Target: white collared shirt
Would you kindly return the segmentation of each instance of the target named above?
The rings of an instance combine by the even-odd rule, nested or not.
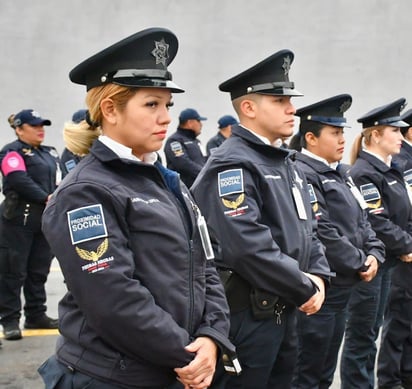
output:
[[[252,130],[248,128],[247,128],[243,125],[239,125],[243,128],[250,132],[258,138],[264,143],[268,145],[271,145],[271,143],[267,138],[260,135],[256,133]]]
[[[120,143],[105,135],[100,135],[98,139],[111,150],[122,159],[126,159],[134,161],[144,162],[150,164],[154,164],[158,158],[156,153],[154,152],[144,154],[142,161],[138,158],[132,153],[132,149]]]
[[[304,148],[302,148],[301,153],[310,157],[321,162],[322,162],[331,168],[335,170],[336,170],[337,166],[338,166],[339,162],[336,162],[330,163],[325,159],[315,154]]]
[[[384,163],[388,166],[390,167],[391,166],[392,156],[388,156],[388,159],[386,160],[381,156],[366,149],[364,149],[362,150],[369,154],[374,156],[378,159]]]

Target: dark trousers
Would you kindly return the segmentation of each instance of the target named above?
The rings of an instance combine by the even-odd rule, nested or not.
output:
[[[40,221],[35,229],[29,227],[14,224],[3,218],[1,223],[0,236],[0,324],[18,323],[21,315],[22,304],[20,298],[22,288],[24,293],[25,303],[24,308],[26,319],[30,320],[43,315],[46,310],[46,296],[45,285],[49,271],[52,258],[50,248],[40,229]]]
[[[392,285],[386,310],[382,333],[382,337],[378,360],[378,381],[379,387],[390,387],[401,384],[408,389],[412,389],[412,291],[393,285]]]
[[[268,389],[281,388],[286,389],[290,387],[296,354],[293,344],[296,337],[296,319],[295,308],[291,309],[282,313],[280,323],[275,318],[266,320],[255,320],[252,315],[251,310],[247,309],[231,315],[230,339],[236,347],[238,358],[242,368],[242,373],[238,376],[234,376],[224,373],[222,366],[218,365],[214,383],[209,387],[215,389],[233,389],[237,388],[248,389]],[[281,366],[276,367],[278,356]],[[281,374],[274,376],[276,372]]]
[[[124,386],[119,384],[107,382],[98,379],[82,373],[78,371],[70,369],[56,359],[54,355],[42,364],[38,370],[45,384],[45,389],[129,389],[172,389],[172,387],[148,387],[140,388],[131,383],[130,386]]]
[[[297,317],[298,311],[295,309],[289,313],[289,322],[287,327],[274,365],[271,372],[267,387],[267,389],[285,389],[290,388],[293,376],[293,372],[296,364],[298,352],[298,341],[296,327],[297,329]]]
[[[349,300],[352,288],[331,286],[328,290],[326,298],[321,308],[316,314],[308,316],[300,311],[298,314],[298,324],[297,328],[298,336],[298,357],[292,387],[296,389],[322,389],[329,388],[332,384],[337,362],[339,350],[343,337],[345,327],[346,311],[346,307]]]
[[[347,321],[340,367],[341,383],[341,389],[374,389],[374,372],[377,348],[376,342],[382,322],[389,291],[392,271],[393,269],[383,264],[379,269],[376,276],[372,281],[367,283],[363,282],[357,285],[353,290],[347,308]]]

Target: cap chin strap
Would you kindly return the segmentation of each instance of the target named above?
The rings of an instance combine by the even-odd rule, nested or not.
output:
[[[402,120],[400,116],[395,116],[393,117],[386,118],[379,120],[378,120],[373,123],[374,125],[374,126],[386,124],[390,124],[395,122],[402,121]]]
[[[149,79],[154,78],[168,80],[172,80],[172,75],[169,71],[162,69],[123,69],[119,70],[112,74],[107,74],[101,77],[107,77],[107,80],[115,80],[118,78],[147,78]],[[106,81],[101,80],[104,82]]]
[[[287,88],[294,89],[294,83],[292,82],[273,82],[269,83],[259,84],[247,87],[247,93],[255,93],[261,91],[269,90],[272,89]]]
[[[126,78],[118,78],[111,81],[115,84],[128,87],[136,87],[153,88],[170,89],[171,92],[176,93],[182,93],[185,91],[173,82],[169,80],[160,79]]]
[[[172,75],[169,71],[162,69],[122,69],[115,72],[105,74],[101,76],[99,82],[95,84],[90,83],[88,89],[92,88],[92,87],[109,83],[113,83],[119,85],[133,87],[149,87],[166,88],[175,93],[181,93],[185,91],[172,81]]]
[[[315,121],[329,124],[333,126],[340,126],[345,124],[346,122],[346,118],[338,117],[330,117],[314,115],[306,115],[308,116],[301,118],[310,121]]]

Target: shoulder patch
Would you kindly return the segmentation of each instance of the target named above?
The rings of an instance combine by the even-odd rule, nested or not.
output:
[[[404,179],[407,184],[408,184],[408,186],[412,187],[412,169],[411,169],[404,171]]]
[[[377,187],[373,183],[369,183],[360,186],[360,191],[362,195],[362,196],[367,204],[368,208],[376,209],[380,207],[381,207],[382,202],[381,200],[381,196]]]
[[[183,148],[181,143],[176,141],[174,141],[170,143],[170,146],[172,151],[175,155],[177,157],[184,155],[184,153]]]
[[[319,211],[319,206],[316,194],[314,190],[313,185],[308,183],[307,185],[309,196],[310,202],[312,206],[313,212],[318,220],[321,214]]]
[[[17,171],[26,171],[26,168],[25,163],[23,158],[19,153],[15,151],[10,151],[12,152],[7,153],[3,159],[1,165],[1,169],[4,175],[6,176],[11,173]]]
[[[381,197],[379,192],[376,186],[372,183],[368,183],[368,184],[361,185],[360,190],[360,191],[366,202],[375,201],[380,199]]]
[[[71,159],[65,162],[65,166],[68,172],[70,172],[76,165],[76,163],[74,159]]]
[[[67,212],[68,223],[71,239],[73,245],[83,242],[100,238],[107,237],[107,230],[104,217],[102,206],[101,204],[97,204],[75,209]]]
[[[307,184],[310,200],[311,204],[316,203],[317,201],[316,193],[315,192],[313,188],[312,184],[307,183],[309,184]]]
[[[226,196],[231,194],[242,193],[244,192],[243,173],[243,169],[231,169],[218,173],[218,182],[219,196],[221,197]]]

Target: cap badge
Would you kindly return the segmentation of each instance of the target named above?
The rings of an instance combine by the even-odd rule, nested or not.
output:
[[[290,56],[287,56],[283,58],[284,62],[282,66],[282,67],[284,70],[284,74],[287,75],[288,75],[290,68],[291,64],[291,60]]]
[[[351,101],[349,100],[345,100],[341,105],[339,108],[339,112],[343,113],[347,111],[350,107],[351,105]]]
[[[156,65],[162,63],[165,67],[166,65],[166,61],[169,57],[168,50],[169,46],[170,45],[165,42],[163,38],[159,41],[155,41],[155,47],[151,54],[155,57],[156,61]]]

